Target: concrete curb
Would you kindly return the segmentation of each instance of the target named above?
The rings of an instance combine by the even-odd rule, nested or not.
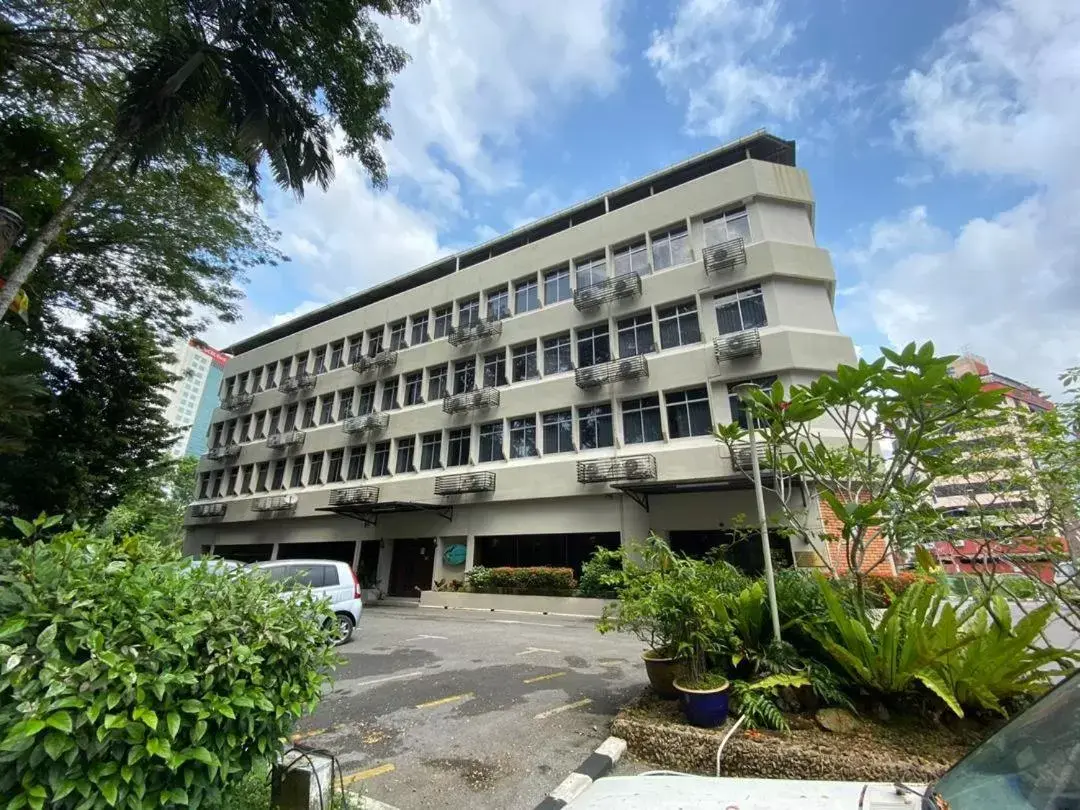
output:
[[[598,779],[608,774],[625,753],[627,746],[625,741],[616,737],[608,737],[596,750],[540,803],[534,810],[560,810],[578,797]]]

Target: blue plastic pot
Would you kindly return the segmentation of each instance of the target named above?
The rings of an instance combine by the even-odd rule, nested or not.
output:
[[[676,680],[673,685],[680,693],[685,716],[692,725],[705,728],[712,728],[721,725],[727,718],[729,710],[729,694],[727,682],[717,688],[705,690],[689,689]]]

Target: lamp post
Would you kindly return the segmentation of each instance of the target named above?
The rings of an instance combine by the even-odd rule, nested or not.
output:
[[[764,568],[774,639],[780,641],[781,635],[774,576],[764,500],[764,495],[757,449],[756,425],[751,417],[748,431],[752,473],[764,561]],[[751,383],[745,383],[734,387],[741,401],[748,402],[752,391],[759,387]]]

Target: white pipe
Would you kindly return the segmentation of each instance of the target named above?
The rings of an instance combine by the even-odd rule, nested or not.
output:
[[[746,715],[743,713],[725,735],[722,740],[718,748],[716,756],[716,777],[720,777],[720,763],[722,753],[728,741],[738,729],[746,719]]]

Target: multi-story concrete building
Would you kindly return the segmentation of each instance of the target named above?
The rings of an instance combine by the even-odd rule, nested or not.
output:
[[[179,435],[170,450],[170,454],[177,458],[187,455],[202,456],[206,451],[206,436],[212,414],[219,401],[219,390],[227,357],[199,340],[180,341],[172,348],[176,359],[167,370],[178,378],[164,391],[168,401],[164,417]]]
[[[814,242],[814,203],[808,176],[795,166],[795,143],[758,132],[235,344],[229,364],[189,520],[188,549],[243,559],[325,556],[351,561],[367,582],[394,596],[413,596],[439,578],[460,578],[471,565],[579,565],[597,545],[616,545],[655,531],[688,551],[724,542],[737,515],[754,515],[753,492],[711,432],[713,424],[741,418],[736,383],[805,383],[855,358],[851,340],[839,333],[833,309],[834,274],[829,255]],[[777,552],[798,561],[816,556],[801,540],[779,541]]]

